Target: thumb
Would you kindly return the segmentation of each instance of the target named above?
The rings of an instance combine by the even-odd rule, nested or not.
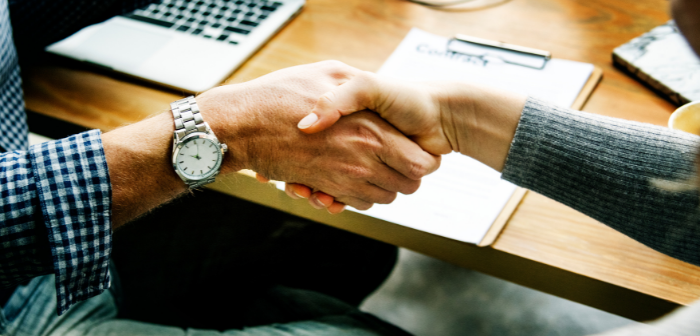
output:
[[[309,134],[318,132],[328,128],[334,124],[343,116],[367,109],[372,109],[376,100],[380,94],[376,89],[376,85],[373,85],[367,80],[369,76],[360,75],[330,91],[322,95],[319,99],[311,114],[308,115],[299,122],[298,128],[304,132]]]

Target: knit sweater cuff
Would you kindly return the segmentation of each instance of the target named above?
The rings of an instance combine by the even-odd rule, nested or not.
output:
[[[696,224],[698,216],[698,191],[670,191],[657,188],[657,181],[670,181],[676,185],[691,184],[688,179],[695,176],[695,157],[700,137],[662,127],[601,116],[554,106],[531,97],[525,105],[502,175],[503,179],[532,190],[572,207],[662,252],[700,265],[700,226]]]

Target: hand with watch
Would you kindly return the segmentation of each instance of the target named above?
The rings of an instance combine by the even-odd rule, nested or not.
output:
[[[422,177],[437,169],[441,158],[426,152],[374,112],[359,112],[342,119],[324,132],[305,134],[297,128],[298,121],[310,112],[321,95],[346,82],[363,72],[339,62],[327,61],[280,70],[247,82],[216,87],[200,94],[195,98],[189,97],[173,102],[170,111],[106,133],[102,137],[112,191],[112,205],[113,227],[117,227],[190,190],[213,182],[217,175],[249,169],[271,179],[310,186],[311,190],[322,190],[339,202],[359,209],[367,209],[376,203],[391,203],[399,193],[408,194],[417,191]]]

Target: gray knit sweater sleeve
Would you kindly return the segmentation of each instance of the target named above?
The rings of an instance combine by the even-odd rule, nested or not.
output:
[[[700,266],[700,223],[699,196],[697,191],[672,192],[654,187],[651,181],[657,179],[683,181],[695,176],[695,155],[700,145],[700,138],[689,134],[657,126],[600,116],[554,106],[530,97],[525,106],[503,171],[502,178],[567,205],[663,253]]]

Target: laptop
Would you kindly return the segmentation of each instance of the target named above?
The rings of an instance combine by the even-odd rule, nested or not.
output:
[[[87,27],[67,38],[47,47],[48,52],[85,62],[162,85],[190,92],[202,92],[217,85],[223,81],[287,23],[299,13],[306,0],[279,0],[269,1],[247,0],[165,0],[128,14],[114,17],[104,22]]]

